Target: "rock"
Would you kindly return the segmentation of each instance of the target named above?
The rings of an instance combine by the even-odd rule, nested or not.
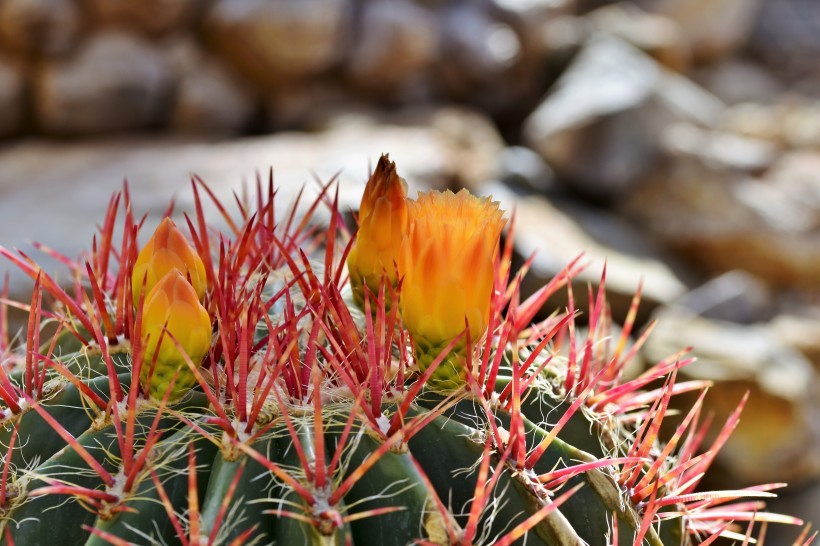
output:
[[[770,167],[779,155],[778,147],[766,140],[742,136],[729,132],[705,130],[689,123],[676,123],[670,125],[663,133],[662,142],[666,150],[676,155],[684,154],[697,157],[712,166],[718,168],[755,173],[759,173]]]
[[[499,180],[509,186],[527,193],[546,193],[554,187],[554,174],[552,170],[537,153],[528,148],[521,146],[511,146],[504,149],[500,157],[500,167]]]
[[[720,62],[702,67],[693,74],[694,80],[714,94],[727,104],[732,105],[743,103],[759,103],[766,104],[775,102],[783,90],[783,84],[770,72],[761,65],[752,61],[734,58],[730,58]]]
[[[430,96],[430,71],[439,51],[439,33],[437,21],[432,11],[410,0],[386,0],[379,2],[364,3],[360,24],[361,31],[357,35],[348,59],[345,71],[350,81],[356,88],[371,92],[378,96],[403,99]]]
[[[200,17],[209,0],[90,0],[90,9],[97,20],[104,25],[114,25],[128,28],[152,34],[157,34],[184,30],[190,28]]]
[[[720,275],[693,289],[674,302],[673,306],[704,318],[740,324],[748,324],[765,321],[771,319],[775,311],[774,295],[770,289],[759,279],[744,271],[734,270]]]
[[[728,109],[721,118],[721,126],[727,130],[767,140],[786,148],[820,148],[820,102],[810,102],[792,97],[787,97],[772,104],[745,103],[736,105]]]
[[[534,45],[526,42],[520,21],[514,17],[502,18],[503,13],[495,13],[486,2],[461,2],[443,7],[440,14],[441,50],[436,75],[442,94],[451,100],[462,101],[474,105],[500,119],[517,118],[522,107],[528,111],[543,85],[542,60]]]
[[[806,83],[817,99],[816,71],[817,67],[816,59],[820,52],[820,35],[816,32],[817,26],[820,22],[820,5],[813,0],[765,0],[762,4],[755,29],[750,41],[752,50],[755,55],[765,60],[767,64],[789,83],[790,87],[805,76],[811,76]]]
[[[322,130],[342,111],[353,115],[360,114],[367,118],[377,116],[375,105],[365,103],[349,89],[335,81],[318,80],[304,82],[297,87],[285,88],[271,93],[266,97],[265,108],[267,115],[267,129],[273,131],[303,130],[312,131]]]
[[[546,198],[538,195],[517,195],[506,186],[499,183],[481,187],[481,193],[492,196],[507,210],[515,210],[515,245],[517,255],[524,260],[535,254],[531,269],[525,278],[522,290],[527,293],[541,286],[582,253],[588,266],[577,278],[576,305],[585,307],[587,283],[598,286],[603,268],[606,263],[606,282],[613,318],[617,322],[623,320],[639,282],[643,280],[642,320],[646,318],[646,313],[660,303],[669,303],[680,297],[686,290],[688,275],[684,268],[663,256],[643,234],[615,216],[571,201]],[[566,307],[566,301],[551,302],[551,308]]]
[[[817,289],[820,285],[817,273],[820,269],[820,216],[818,208],[820,156],[813,152],[792,152],[780,158],[766,174],[757,178],[745,173],[719,166],[694,156],[681,156],[666,162],[643,181],[639,188],[624,201],[623,213],[664,240],[669,247],[709,271],[716,272],[743,269],[774,285]]]
[[[622,194],[651,169],[662,149],[659,145],[660,131],[673,121],[684,120],[707,126],[717,119],[723,107],[720,101],[684,78],[666,70],[641,51],[621,40],[603,34],[591,40],[537,108],[526,120],[523,129],[525,142],[539,152],[555,170],[560,180],[586,194],[599,199],[608,199]]]
[[[687,379],[710,380],[713,384],[705,401],[703,415],[714,413],[714,427],[703,448],[708,448],[718,430],[737,406],[746,391],[750,392],[749,399],[736,429],[718,456],[719,471],[710,474],[720,480],[719,487],[781,482],[797,485],[811,480],[820,470],[820,430],[811,424],[816,421],[819,393],[817,376],[809,362],[798,352],[780,343],[765,324],[738,325],[668,310],[657,315],[658,323],[644,348],[645,357],[653,363],[687,346],[694,347],[695,362],[681,369],[681,374]],[[693,396],[673,397],[675,408],[689,408]]]
[[[235,134],[247,128],[257,108],[255,100],[249,86],[242,81],[217,59],[209,57],[199,49],[197,44],[189,40],[183,40],[172,46],[169,61],[177,80],[176,94],[170,119],[170,124],[173,129],[183,132],[209,134]]]
[[[685,72],[691,63],[691,50],[678,24],[666,17],[646,12],[631,3],[621,2],[604,6],[586,14],[585,18],[592,30],[609,34],[626,41],[643,51],[665,66],[677,72]]]
[[[0,57],[0,112],[4,112],[0,117],[0,137],[6,137],[14,134],[21,128],[26,108],[26,86],[22,72],[17,64],[10,62]]]
[[[112,192],[121,190],[123,179],[128,178],[136,214],[150,213],[146,231],[158,222],[173,195],[176,201],[177,217],[184,226],[182,211],[193,211],[190,174],[197,173],[225,203],[231,212],[235,212],[233,191],[241,196],[243,182],[253,183],[258,172],[265,178],[272,167],[276,184],[280,189],[276,202],[281,214],[305,184],[305,204],[318,192],[315,179],[326,181],[339,174],[340,206],[343,211],[357,208],[370,170],[382,153],[388,152],[409,184],[411,193],[434,184],[441,186],[447,180],[466,180],[479,175],[476,171],[461,173],[456,169],[484,164],[487,148],[463,139],[455,143],[447,124],[469,127],[471,115],[445,109],[416,119],[415,123],[383,120],[368,124],[338,123],[323,133],[285,133],[219,142],[164,137],[110,138],[77,142],[34,140],[9,144],[0,151],[0,245],[19,248],[40,258],[43,254],[33,249],[30,241],[40,241],[69,256],[75,257],[83,249],[90,249],[92,235]],[[8,261],[0,261],[0,279],[5,271],[13,272],[12,285],[16,295],[31,289],[32,282],[14,271]],[[206,198],[206,214],[218,219],[218,213]],[[62,271],[53,260],[44,265],[49,272]],[[462,116],[465,122],[443,121]],[[70,283],[64,274],[59,279]]]
[[[57,135],[82,135],[147,128],[160,123],[166,110],[172,82],[169,68],[162,55],[154,46],[128,34],[115,32],[97,34],[79,50],[75,56],[63,62],[53,62],[46,66],[36,80],[36,109],[39,124],[45,133]]]
[[[695,59],[701,62],[711,62],[727,57],[743,48],[749,40],[756,23],[761,7],[766,3],[762,0],[710,0],[705,2],[700,0],[640,0],[639,5],[654,13],[663,15],[677,22],[690,46]]]
[[[282,0],[275,2],[264,0],[224,0],[214,4],[205,19],[205,34],[212,46],[234,66],[242,70],[251,81],[269,90],[279,89],[301,79],[321,74],[340,62],[347,49],[352,29],[352,6],[350,0]]]
[[[65,55],[72,50],[77,41],[81,24],[80,14],[73,0],[3,0],[0,4],[0,40],[12,51],[21,56],[45,56],[49,57]]]
[[[816,309],[803,309],[778,315],[771,321],[770,326],[773,333],[783,344],[800,352],[811,362],[816,370],[820,371],[820,311]]]

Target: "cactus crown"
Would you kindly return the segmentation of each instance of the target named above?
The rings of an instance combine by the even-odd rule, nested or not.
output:
[[[527,268],[511,272],[513,221],[501,249],[497,240],[503,224],[497,204],[465,194],[426,194],[410,204],[393,166],[383,157],[368,187],[358,242],[354,243],[341,217],[333,184],[323,185],[305,214],[297,216],[298,201],[281,217],[272,183],[257,182],[256,198],[231,215],[200,179],[192,184],[197,209],[186,225],[190,242],[178,231],[147,246],[174,248],[174,256],[153,260],[137,244],[141,223],[133,217],[128,187],[112,198],[93,253],[76,262],[61,256],[74,271],[75,289],[65,289],[24,254],[0,248],[0,253],[35,280],[24,347],[10,344],[4,306],[0,315],[0,398],[3,410],[0,545],[55,545],[435,544],[666,545],[710,544],[720,536],[748,540],[754,522],[802,522],[763,511],[762,503],[780,483],[731,491],[699,492],[700,481],[739,418],[740,406],[709,446],[701,410],[708,384],[701,381],[677,382],[678,370],[692,360],[684,353],[672,355],[631,380],[622,373],[649,333],[645,331],[631,345],[640,289],[618,335],[613,336],[603,273],[598,291],[590,290],[586,330],[578,326],[571,281],[582,268],[580,257],[533,295],[523,299],[519,289]],[[694,391],[702,393],[664,443],[657,440],[674,395]],[[203,192],[213,199],[230,230],[217,234],[203,214]],[[565,288],[569,308],[543,316],[546,300]],[[397,210],[403,232],[378,233],[382,222],[394,222]],[[50,311],[42,308],[46,293],[57,303]],[[327,222],[317,220],[320,208],[329,212]],[[350,256],[350,291],[344,265]],[[810,544],[807,533],[795,544]]]

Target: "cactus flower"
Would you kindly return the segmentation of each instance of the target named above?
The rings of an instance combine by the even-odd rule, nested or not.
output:
[[[138,304],[143,282],[145,278],[145,295],[149,294],[157,283],[173,270],[179,271],[183,276],[188,278],[196,293],[197,297],[201,300],[204,296],[207,284],[205,269],[202,260],[170,218],[164,218],[159,225],[149,241],[141,250],[135,263],[132,275],[132,292],[134,305]]]
[[[163,397],[175,373],[180,370],[170,398],[178,398],[194,385],[196,380],[186,363],[180,347],[197,366],[207,353],[211,342],[211,321],[207,311],[201,304],[193,287],[179,270],[171,270],[152,289],[144,302],[141,337],[144,348],[140,377],[143,385],[147,384],[150,395],[155,398]],[[179,345],[175,344],[168,334],[172,335]]]
[[[410,225],[402,250],[399,268],[403,276],[400,307],[404,323],[412,336],[417,362],[422,372],[451,341],[463,332],[468,323],[470,338],[474,343],[484,334],[488,324],[494,274],[494,261],[498,251],[499,237],[505,222],[497,202],[471,195],[466,189],[454,194],[450,191],[421,193],[416,201],[409,201]],[[433,375],[432,382],[442,388],[456,388],[464,384],[463,365],[466,343],[461,343]]]
[[[349,254],[348,263],[351,284],[356,304],[364,308],[364,284],[374,293],[378,294],[383,277],[395,288],[398,280],[396,264],[403,239],[407,230],[408,220],[406,190],[406,184],[396,173],[395,164],[384,154],[366,185],[359,212],[359,228],[356,240]],[[386,298],[389,305],[389,293]]]

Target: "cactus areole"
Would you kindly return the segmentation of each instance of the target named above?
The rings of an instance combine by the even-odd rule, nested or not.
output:
[[[676,382],[678,370],[692,359],[682,352],[627,380],[622,373],[647,335],[632,336],[639,294],[626,317],[612,317],[605,298],[605,273],[584,310],[575,308],[570,281],[582,269],[577,259],[547,284],[526,298],[518,289],[526,270],[511,271],[513,223],[494,201],[467,193],[429,192],[410,200],[394,164],[383,155],[368,182],[354,235],[342,219],[335,182],[323,185],[310,206],[278,203],[273,183],[257,182],[256,195],[231,212],[198,177],[191,182],[195,205],[181,228],[165,218],[149,240],[134,214],[128,188],[113,196],[91,252],[75,261],[59,255],[75,284],[60,285],[25,254],[0,247],[0,254],[30,276],[34,286],[25,333],[9,340],[6,287],[0,310],[0,386],[2,477],[0,488],[0,543],[7,546],[148,545],[423,545],[680,546],[711,543],[721,536],[743,540],[754,521],[800,523],[797,519],[766,512],[762,504],[779,483],[732,491],[701,492],[699,482],[739,418],[740,407],[708,445],[701,413],[707,382]],[[694,391],[702,394],[662,441],[659,431],[675,394]],[[203,213],[205,200],[213,200],[225,230],[210,227]],[[545,309],[546,301],[559,290],[568,291],[568,309]]]

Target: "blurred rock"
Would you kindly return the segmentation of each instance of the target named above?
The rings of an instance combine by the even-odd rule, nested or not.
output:
[[[748,324],[770,320],[775,312],[775,302],[773,293],[761,280],[744,271],[736,270],[718,276],[688,292],[674,303],[674,307],[681,308],[704,318],[740,324]]]
[[[546,193],[554,187],[554,174],[552,170],[537,153],[528,148],[521,146],[511,146],[504,149],[500,157],[500,167],[499,180],[509,186],[527,193]]]
[[[767,140],[787,148],[820,148],[820,101],[810,102],[802,98],[787,97],[772,104],[742,103],[727,109],[721,119],[721,126],[729,130]]]
[[[669,303],[680,297],[686,290],[686,272],[671,264],[642,233],[614,215],[573,202],[561,200],[552,201],[537,195],[517,195],[501,183],[484,186],[481,191],[485,194],[490,194],[508,211],[515,210],[515,230],[516,252],[523,260],[535,254],[530,272],[524,279],[523,292],[540,287],[582,253],[588,266],[577,278],[576,305],[584,305],[587,283],[598,286],[603,268],[606,263],[606,285],[614,320],[619,321],[624,318],[639,282],[643,281],[643,297],[642,314],[662,303]],[[552,302],[550,308],[566,306],[566,302]]]
[[[0,150],[0,245],[19,248],[40,258],[44,255],[31,247],[31,240],[40,241],[69,256],[76,256],[82,249],[89,250],[95,226],[101,221],[110,193],[121,190],[123,179],[128,178],[136,214],[151,213],[145,230],[151,231],[174,196],[178,215],[192,211],[190,173],[199,174],[233,212],[234,192],[241,195],[243,182],[253,182],[258,172],[265,178],[272,167],[276,186],[281,189],[276,199],[279,215],[305,185],[304,204],[317,194],[315,179],[327,181],[338,174],[341,210],[357,209],[369,171],[382,153],[388,153],[409,185],[411,194],[435,184],[440,186],[448,180],[468,180],[476,176],[488,176],[474,169],[497,156],[485,157],[488,149],[469,140],[452,141],[454,133],[447,125],[475,126],[468,114],[443,109],[413,123],[376,120],[370,125],[340,122],[321,134],[287,133],[222,142],[210,142],[166,137],[112,138],[69,143],[56,141],[29,141],[10,144]],[[33,283],[4,262],[0,262],[0,276],[10,270],[15,295],[30,290]],[[51,259],[43,262],[48,272],[64,271]],[[206,200],[206,214],[218,219],[218,211]],[[451,120],[460,116],[467,120],[460,124]],[[59,280],[71,283],[64,275]],[[463,173],[457,169],[470,167]]]
[[[386,0],[364,3],[360,23],[361,32],[357,33],[346,67],[346,73],[352,84],[359,89],[392,98],[406,99],[430,95],[430,70],[439,52],[439,33],[437,19],[431,10],[410,0]]]
[[[703,62],[712,62],[726,57],[742,49],[748,41],[756,24],[760,9],[765,4],[764,0],[640,0],[638,4],[652,12],[667,16],[679,24],[696,60]]]
[[[783,344],[799,351],[812,363],[816,370],[820,371],[820,312],[816,308],[806,312],[804,308],[800,314],[796,312],[782,314],[773,319],[770,325],[773,332]]]
[[[763,177],[754,178],[745,173],[725,168],[695,156],[682,155],[666,162],[643,181],[641,185],[625,202],[623,212],[650,231],[661,237],[668,245],[696,264],[715,272],[744,269],[775,285],[784,286],[798,286],[815,289],[820,287],[820,248],[818,198],[820,194],[820,156],[808,152],[800,153],[794,152],[781,157]]]
[[[714,382],[705,400],[703,415],[714,413],[714,429],[703,448],[708,447],[722,425],[737,406],[746,391],[750,392],[749,399],[736,429],[718,456],[719,471],[710,474],[720,480],[719,486],[781,482],[797,485],[811,480],[820,470],[820,430],[812,424],[818,412],[818,379],[810,363],[798,352],[782,344],[766,325],[738,325],[668,310],[657,315],[658,323],[643,350],[648,361],[655,362],[687,346],[694,346],[695,362],[681,369],[681,374],[688,379],[708,380]],[[672,398],[676,408],[688,408],[692,401],[690,396]]]
[[[98,21],[106,25],[112,24],[131,28],[152,34],[156,34],[183,30],[192,26],[201,15],[209,0],[90,0],[90,9]]]
[[[230,71],[218,59],[207,57],[191,40],[180,40],[171,47],[168,59],[177,81],[176,94],[170,119],[170,124],[173,129],[183,132],[209,134],[235,134],[247,127],[257,108],[256,102],[249,87]]]
[[[365,117],[375,115],[375,105],[367,104],[345,87],[334,81],[320,81],[306,81],[296,87],[277,90],[266,97],[267,129],[274,131],[301,130],[313,131],[322,130],[335,117],[341,112],[362,113]]]
[[[815,0],[765,0],[762,4],[753,36],[751,40],[752,51],[761,58],[774,70],[793,88],[804,76],[813,76],[808,83],[806,91],[814,90],[814,98],[820,97],[816,84],[817,70],[817,57],[820,52],[820,5]]]
[[[778,147],[766,140],[747,137],[728,132],[706,130],[689,123],[676,123],[670,125],[663,133],[662,141],[666,149],[675,155],[683,154],[697,157],[711,166],[717,168],[754,173],[758,173],[771,166],[780,153]]]
[[[0,4],[0,40],[12,51],[21,56],[43,55],[51,57],[63,55],[71,51],[77,41],[81,23],[80,14],[73,0],[3,0]]]
[[[619,196],[652,168],[660,152],[659,137],[663,128],[673,121],[686,120],[706,126],[716,120],[722,108],[720,101],[682,77],[665,70],[643,52],[619,39],[603,35],[592,39],[526,122],[523,129],[525,142],[538,151],[556,171],[560,179],[582,192],[599,199]]]
[[[783,91],[783,86],[774,75],[759,64],[751,61],[735,58],[729,58],[721,62],[701,67],[692,75],[695,81],[713,93],[723,101],[730,105],[749,102],[756,103],[773,103]]]
[[[520,20],[512,16],[506,20],[493,11],[487,2],[456,2],[442,7],[440,14],[441,50],[437,67],[437,80],[445,97],[451,100],[464,101],[495,116],[517,110],[523,105],[535,100],[541,83],[541,63],[531,44],[523,42]]]
[[[667,67],[678,72],[685,72],[690,64],[691,50],[679,26],[669,18],[646,12],[629,2],[621,2],[602,7],[587,14],[584,18],[595,30],[613,35],[634,45]]]
[[[15,134],[21,127],[26,109],[26,89],[24,77],[22,71],[18,65],[0,57],[0,138]]]
[[[95,35],[75,56],[63,62],[54,62],[47,65],[36,80],[36,103],[39,125],[45,133],[57,135],[84,135],[107,132],[142,129],[158,124],[162,119],[171,87],[171,74],[166,62],[156,47],[131,35],[114,31]]]
[[[212,46],[235,66],[241,69],[252,81],[266,89],[281,88],[303,78],[320,74],[340,62],[347,48],[352,30],[353,7],[350,0],[282,0],[275,2],[264,0],[224,0],[213,5],[205,19],[205,33]]]

